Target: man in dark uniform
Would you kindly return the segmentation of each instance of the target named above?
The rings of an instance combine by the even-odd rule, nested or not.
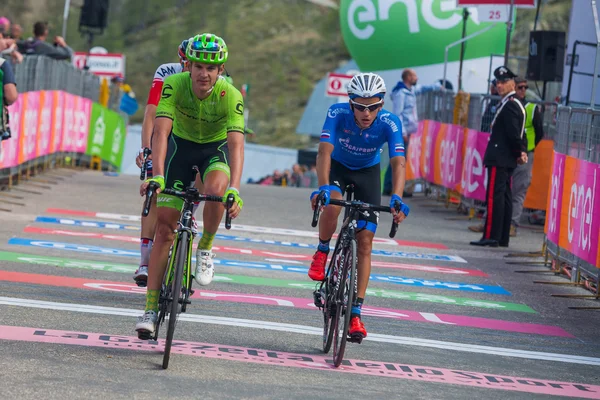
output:
[[[498,94],[502,97],[491,125],[491,135],[483,160],[488,172],[488,182],[486,198],[487,204],[487,213],[484,225],[482,240],[470,242],[471,245],[496,247],[508,247],[512,212],[511,177],[516,167],[527,162],[527,144],[523,134],[526,114],[523,106],[516,96],[514,79],[516,75],[505,66],[500,66],[494,72]]]

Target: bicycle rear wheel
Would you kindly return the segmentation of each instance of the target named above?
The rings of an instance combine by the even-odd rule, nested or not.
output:
[[[350,239],[348,245],[343,248],[342,253],[342,264],[339,269],[339,282],[337,286],[337,292],[335,295],[335,301],[337,305],[335,319],[335,323],[333,347],[333,360],[336,367],[340,365],[343,359],[348,336],[348,332],[351,315],[351,311],[356,285],[356,261],[357,245],[355,239]]]
[[[165,343],[165,347],[162,368],[167,369],[169,364],[172,342],[177,321],[177,318],[181,310],[180,299],[182,289],[183,271],[184,271],[189,244],[189,235],[187,231],[183,231],[178,234],[180,235],[176,251],[176,255],[174,267],[174,274],[172,282],[171,280],[170,308],[169,319]]]

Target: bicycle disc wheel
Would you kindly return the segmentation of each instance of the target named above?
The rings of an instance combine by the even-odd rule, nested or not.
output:
[[[340,365],[343,359],[348,335],[349,324],[351,316],[351,309],[354,298],[354,294],[356,285],[356,254],[357,250],[356,239],[351,239],[348,244],[343,250],[343,264],[340,269],[338,290],[336,294],[337,310],[335,317],[336,321],[333,348],[333,360],[336,367]]]
[[[335,317],[337,310],[337,304],[335,300],[335,284],[333,280],[334,271],[339,276],[338,256],[340,247],[338,246],[333,253],[326,276],[326,281],[323,286],[325,290],[324,296],[325,302],[325,306],[323,309],[324,324],[323,335],[323,352],[327,354],[331,348],[337,320]]]
[[[183,273],[185,267],[189,238],[187,232],[183,231],[180,235],[178,247],[176,251],[176,256],[174,268],[174,274],[171,287],[171,298],[169,319],[165,343],[165,347],[163,359],[163,369],[167,369],[169,363],[171,347],[177,320],[180,310],[179,298],[181,294]]]

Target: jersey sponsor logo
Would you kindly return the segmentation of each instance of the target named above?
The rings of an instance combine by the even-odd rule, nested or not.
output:
[[[226,95],[226,91],[224,89],[220,94],[221,97],[224,97]]]
[[[172,95],[173,87],[169,84],[165,84],[162,91],[162,95],[161,97],[165,99],[170,98]]]
[[[159,68],[161,69],[156,71],[156,74],[163,78],[166,76],[168,76],[172,75],[176,73],[176,71],[174,67],[170,65],[167,66],[162,66]]]
[[[173,187],[175,190],[182,191],[184,189],[184,185],[182,181],[178,180],[176,180],[173,185]]]
[[[240,101],[236,104],[235,111],[236,113],[240,115],[243,115],[244,107],[242,102]]]
[[[398,125],[390,118],[390,113],[384,113],[386,114],[381,114],[380,119],[382,121],[391,127],[392,131],[394,132],[398,132],[399,130]]]
[[[232,126],[227,129],[229,131],[231,131],[244,132],[244,128],[240,126]]]
[[[330,118],[334,118],[339,114],[350,114],[350,110],[349,109],[341,108],[337,108],[335,109],[330,109],[328,112],[328,117]]]
[[[322,132],[320,137],[324,139],[329,139],[331,135],[329,134],[331,133],[326,132]]]
[[[375,152],[377,151],[377,147],[373,147],[369,148],[356,146],[349,144],[350,140],[348,138],[344,139],[342,137],[339,141],[343,148],[347,151],[355,155],[361,155],[370,153]]]

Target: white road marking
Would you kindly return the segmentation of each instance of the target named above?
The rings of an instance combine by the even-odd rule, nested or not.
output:
[[[516,349],[486,346],[463,343],[441,341],[411,337],[397,336],[369,333],[369,341],[406,345],[414,347],[424,347],[466,352],[527,359],[543,360],[586,365],[600,366],[600,358],[589,357],[555,353],[540,352]],[[322,336],[322,328],[308,326],[257,320],[242,319],[192,314],[181,314],[179,320],[199,323],[252,328]],[[0,304],[5,305],[96,314],[136,317],[140,315],[140,310],[107,307],[81,304],[62,303],[28,299],[5,297],[0,297]]]

